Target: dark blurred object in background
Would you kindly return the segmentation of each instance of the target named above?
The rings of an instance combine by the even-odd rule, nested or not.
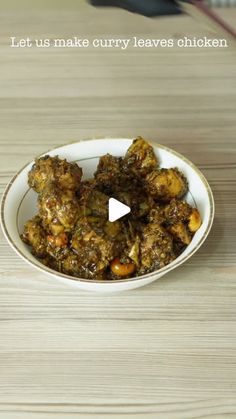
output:
[[[132,12],[141,14],[145,16],[151,17],[163,15],[168,15],[177,14],[181,13],[181,9],[178,7],[177,3],[173,0],[88,0],[94,6],[104,6],[117,7],[125,9]]]
[[[207,21],[210,28],[212,28],[212,24],[214,24],[214,28],[216,32],[220,31],[236,39],[236,33],[235,29],[229,26],[221,17],[208,7],[207,2],[200,0],[130,0],[88,0],[94,6],[100,6],[117,7],[149,17],[153,17],[157,16],[179,14],[183,12],[202,19],[203,17],[205,22]],[[228,0],[219,0],[219,3],[225,4]],[[236,2],[236,0],[231,1]]]

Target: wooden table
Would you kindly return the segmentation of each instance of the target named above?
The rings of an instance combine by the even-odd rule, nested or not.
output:
[[[212,36],[198,23],[186,16],[151,20],[119,10],[97,10],[79,1],[77,6],[70,3],[65,11],[62,4],[57,9],[23,10],[1,6],[0,47],[1,54],[0,79],[0,182],[1,192],[13,174],[36,155],[62,143],[97,136],[131,136],[142,135],[174,148],[195,162],[206,176],[213,190],[216,204],[215,222],[210,236],[197,254],[183,266],[147,287],[118,295],[97,295],[81,292],[62,285],[31,268],[15,254],[1,234],[0,271],[0,419],[92,418],[163,419],[236,418],[236,293],[235,224],[236,201],[235,116],[235,50],[231,44],[227,49],[133,49],[122,50],[68,49],[14,49],[9,47],[9,36],[47,38],[81,36],[86,37],[177,37],[185,35]],[[236,10],[221,10],[222,15],[232,24],[236,16]]]

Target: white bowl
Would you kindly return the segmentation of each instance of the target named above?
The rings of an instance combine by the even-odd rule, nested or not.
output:
[[[51,276],[53,280],[59,281],[71,286],[90,291],[111,292],[117,292],[137,288],[150,283],[166,274],[183,263],[193,255],[199,248],[207,237],[212,225],[214,214],[214,202],[211,190],[205,178],[196,166],[180,154],[160,144],[152,143],[154,149],[160,163],[161,167],[177,167],[184,173],[187,178],[189,186],[189,190],[185,198],[190,204],[197,207],[200,212],[202,220],[202,224],[199,230],[195,234],[191,242],[180,256],[168,265],[157,271],[141,276],[127,279],[103,281],[97,280],[88,280],[81,278],[76,278],[53,270],[44,265],[32,255],[28,246],[23,243],[20,237],[24,224],[28,219],[32,218],[37,211],[37,195],[33,190],[29,188],[27,181],[29,171],[33,163],[28,164],[15,175],[8,185],[4,193],[1,205],[1,222],[4,233],[9,243],[12,247],[23,259],[34,267]],[[61,158],[65,158],[69,161],[77,162],[83,169],[84,178],[92,176],[98,163],[99,157],[107,153],[117,156],[123,156],[133,140],[132,139],[114,138],[116,139],[109,138],[105,139],[95,139],[83,141],[59,147],[49,152],[45,153],[54,156],[58,155]]]

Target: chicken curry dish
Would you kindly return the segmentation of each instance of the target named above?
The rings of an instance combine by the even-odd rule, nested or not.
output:
[[[201,225],[201,218],[198,209],[191,206],[183,200],[188,188],[187,179],[178,168],[161,168],[152,146],[139,136],[133,142],[123,157],[117,157],[107,154],[101,157],[92,179],[82,180],[82,170],[78,165],[59,158],[46,155],[36,160],[28,175],[29,186],[38,194],[38,214],[26,223],[21,237],[24,243],[30,246],[32,253],[44,264],[52,269],[75,277],[96,280],[109,280],[124,279],[149,273],[164,267],[178,257],[191,241],[194,234]],[[108,220],[108,203],[111,196],[130,207],[130,213],[114,222]]]

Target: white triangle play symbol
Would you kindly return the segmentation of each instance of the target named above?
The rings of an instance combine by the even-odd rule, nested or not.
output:
[[[109,221],[112,222],[116,221],[117,220],[127,214],[131,211],[130,207],[113,198],[110,198],[109,201]]]

